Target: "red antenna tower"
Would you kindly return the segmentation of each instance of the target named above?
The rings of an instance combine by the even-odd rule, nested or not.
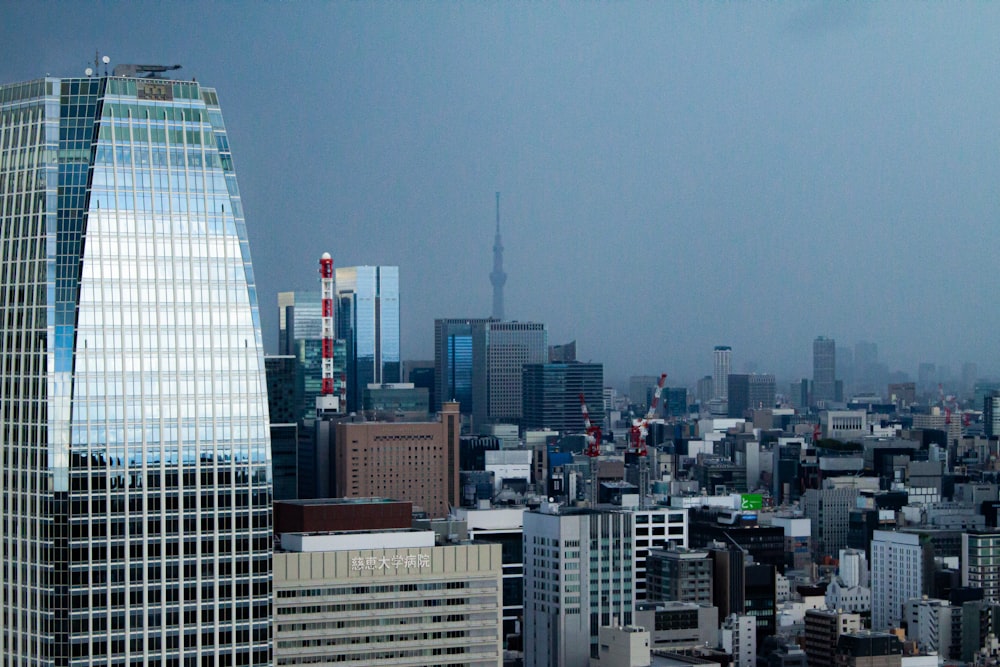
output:
[[[334,272],[332,256],[326,252],[320,257],[321,300],[321,394],[317,399],[317,413],[328,411],[340,411],[340,398],[336,395],[334,373],[334,303],[333,299],[334,285]]]

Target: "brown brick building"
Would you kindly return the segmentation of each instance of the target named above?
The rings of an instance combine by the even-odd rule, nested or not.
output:
[[[460,419],[458,402],[445,402],[436,422],[343,422],[336,425],[334,463],[335,495],[339,497],[382,497],[408,501],[423,509],[433,518],[444,517],[449,513],[449,506],[459,506],[459,447]]]

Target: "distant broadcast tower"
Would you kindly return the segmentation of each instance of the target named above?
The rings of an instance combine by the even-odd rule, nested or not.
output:
[[[496,232],[493,250],[493,270],[489,277],[493,287],[493,298],[492,319],[504,320],[504,311],[503,290],[507,277],[503,269],[503,249],[500,232],[500,193],[496,192]]]

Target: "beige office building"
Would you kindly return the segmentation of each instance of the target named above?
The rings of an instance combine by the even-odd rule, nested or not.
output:
[[[455,665],[499,667],[502,663],[501,545],[469,543],[435,547],[433,531],[397,531],[337,533],[282,533],[281,548],[274,553],[274,661],[276,665],[310,665],[367,666],[379,664],[420,667]]]

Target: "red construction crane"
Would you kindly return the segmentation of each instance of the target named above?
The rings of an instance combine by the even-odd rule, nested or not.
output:
[[[647,456],[647,450],[646,441],[648,433],[648,422],[655,418],[658,405],[664,386],[668,374],[662,373],[659,379],[649,408],[645,416],[641,419],[633,419],[630,433],[631,439],[631,451],[640,456]]]
[[[584,423],[586,436],[586,443],[585,454],[589,457],[594,458],[600,456],[600,447],[602,436],[601,428],[591,422],[584,394],[582,392],[579,396]]]
[[[939,400],[941,407],[945,414],[945,424],[950,425],[952,421],[952,416],[958,413],[961,415],[963,427],[969,426],[970,421],[970,417],[967,413],[963,411],[955,395],[945,395],[943,385],[939,383],[938,387],[939,391]]]

